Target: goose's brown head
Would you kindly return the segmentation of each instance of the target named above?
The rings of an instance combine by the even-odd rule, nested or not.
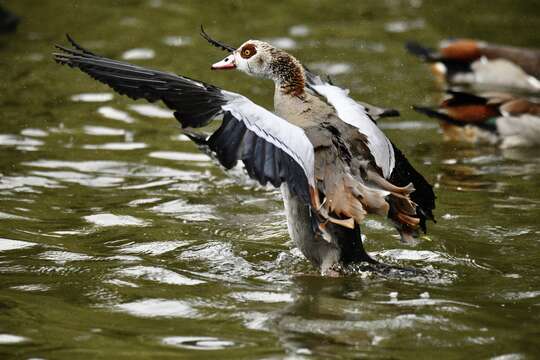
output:
[[[291,93],[295,95],[300,95],[304,90],[305,77],[303,68],[299,61],[291,55],[282,50],[276,48],[265,42],[257,40],[248,40],[224,59],[212,65],[212,70],[229,69],[236,69],[252,76],[270,79],[280,86],[285,93]]]
[[[228,56],[222,60],[212,65],[212,70],[231,69],[237,69],[250,75],[259,77],[270,78],[272,77],[270,66],[273,60],[274,55],[278,50],[273,47],[269,44],[265,42],[257,40],[248,40],[235,50]]]

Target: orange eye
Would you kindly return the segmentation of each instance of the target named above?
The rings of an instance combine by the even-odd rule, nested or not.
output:
[[[242,58],[247,59],[248,59],[257,53],[256,49],[254,45],[250,43],[248,43],[242,47],[241,52],[240,54]]]

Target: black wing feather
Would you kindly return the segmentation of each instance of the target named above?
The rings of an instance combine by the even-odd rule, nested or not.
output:
[[[53,54],[55,62],[79,69],[99,81],[109,86],[114,90],[135,100],[143,98],[151,102],[162,100],[165,105],[174,110],[175,117],[179,120],[183,127],[202,127],[219,115],[223,114],[223,123],[208,139],[197,134],[187,131],[186,134],[203,149],[210,150],[224,167],[230,170],[239,160],[243,162],[249,176],[263,184],[270,183],[277,187],[285,182],[289,184],[290,191],[308,204],[310,203],[308,179],[302,167],[289,155],[266,138],[247,128],[246,124],[232,115],[229,111],[223,111],[222,106],[228,102],[221,90],[215,86],[185,77],[160,71],[143,68],[138,66],[102,57],[91,52],[78,45],[68,34],[68,39],[75,49],[56,46],[61,52]],[[215,46],[222,46],[226,49],[231,48],[214,41]],[[203,37],[207,37],[206,33],[201,29]]]
[[[175,115],[184,127],[199,127],[204,126],[222,112],[221,106],[227,103],[220,89],[211,85],[185,77],[160,71],[147,69],[134,65],[101,57],[83,48],[71,39],[70,41],[77,49],[70,49],[60,46],[55,46],[63,52],[53,54],[55,59],[58,63],[78,68],[95,79],[109,86],[114,90],[135,100],[143,98],[151,102],[161,100],[169,107],[175,111]]]
[[[426,220],[434,220],[433,210],[435,209],[435,195],[433,191],[433,187],[409,162],[403,153],[392,143],[395,156],[395,166],[389,180],[392,184],[399,186],[405,186],[412,181],[415,191],[411,193],[410,197],[417,205],[417,214],[420,219],[420,225],[423,231],[426,232]]]
[[[283,183],[287,183],[291,192],[309,204],[310,198],[308,180],[302,168],[291,156],[273,144],[258,136],[246,127],[243,122],[236,119],[230,112],[226,112],[221,126],[206,140],[206,145],[216,156],[218,160],[225,168],[232,168],[238,160],[242,161],[249,176],[264,185],[269,182],[275,187],[279,187]]]

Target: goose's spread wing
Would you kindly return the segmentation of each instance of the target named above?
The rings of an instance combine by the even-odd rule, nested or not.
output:
[[[398,110],[390,108],[383,108],[364,102],[356,100],[357,103],[364,107],[367,113],[372,120],[376,121],[381,118],[388,117],[395,117],[400,116],[400,112]],[[336,86],[328,75],[326,80],[319,75],[304,67],[304,71],[306,76],[307,84],[307,88],[316,92],[317,92],[314,88],[314,86],[325,86],[327,85]],[[347,93],[349,91],[344,89]]]
[[[327,100],[336,110],[338,117],[346,123],[355,127],[363,134],[367,137],[367,144],[369,149],[375,160],[376,165],[381,169],[384,177],[387,178],[391,175],[395,165],[395,156],[393,147],[390,141],[368,114],[366,108],[348,96],[348,91],[328,83],[323,83],[318,85],[316,84],[310,85],[315,91],[326,98]]]
[[[398,116],[400,112],[390,109],[383,109],[355,101],[349,95],[348,90],[335,86],[329,81],[325,81],[319,76],[306,69],[309,87],[319,94],[325,97],[330,104],[335,108],[340,118],[347,123],[359,129],[368,138],[368,146],[374,157],[377,164],[383,172],[383,176],[393,184],[399,186],[405,186],[412,182],[415,189],[411,194],[411,198],[417,205],[417,215],[420,220],[420,225],[424,232],[426,231],[426,219],[434,220],[433,211],[435,207],[435,196],[432,187],[421,174],[416,171],[403,154],[385,135],[376,125],[373,119],[377,116]]]
[[[269,182],[276,187],[280,186],[282,182],[287,182],[291,192],[300,196],[306,202],[311,202],[311,194],[314,190],[314,151],[313,146],[302,129],[292,124],[252,102],[245,97],[231,92],[223,91],[224,96],[227,100],[226,104],[222,106],[224,113],[224,120],[220,128],[208,138],[207,143],[211,150],[215,152],[221,164],[228,168],[233,167],[237,160],[242,160],[249,175],[263,184]]]
[[[269,182],[276,187],[286,182],[289,186],[290,191],[308,203],[314,202],[314,152],[313,147],[303,130],[255,104],[241,95],[222,90],[214,86],[182,76],[149,69],[98,56],[84,49],[69,39],[76,49],[69,49],[57,46],[62,52],[53,54],[58,63],[78,68],[95,79],[106,84],[119,93],[134,99],[145,99],[151,102],[160,100],[175,111],[174,115],[184,127],[201,127],[207,124],[214,118],[223,117],[222,125],[207,139],[202,140],[215,154],[220,163],[230,169],[241,159],[249,175],[263,184]]]

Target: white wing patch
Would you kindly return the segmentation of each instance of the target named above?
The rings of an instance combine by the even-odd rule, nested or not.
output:
[[[247,128],[285,152],[290,156],[301,166],[307,177],[309,185],[315,187],[314,166],[314,151],[313,146],[307,137],[303,129],[290,123],[251,101],[242,95],[226,91],[221,91],[229,102],[221,107],[225,111],[230,111],[233,116],[243,122]]]
[[[381,169],[385,178],[390,176],[395,165],[395,157],[393,147],[389,140],[386,136],[369,117],[365,108],[347,95],[349,91],[326,83],[322,85],[311,85],[320,95],[324,96],[331,105],[336,109],[338,117],[348,124],[357,128],[362,134],[366,135],[368,142],[368,146],[374,158],[376,163]]]

